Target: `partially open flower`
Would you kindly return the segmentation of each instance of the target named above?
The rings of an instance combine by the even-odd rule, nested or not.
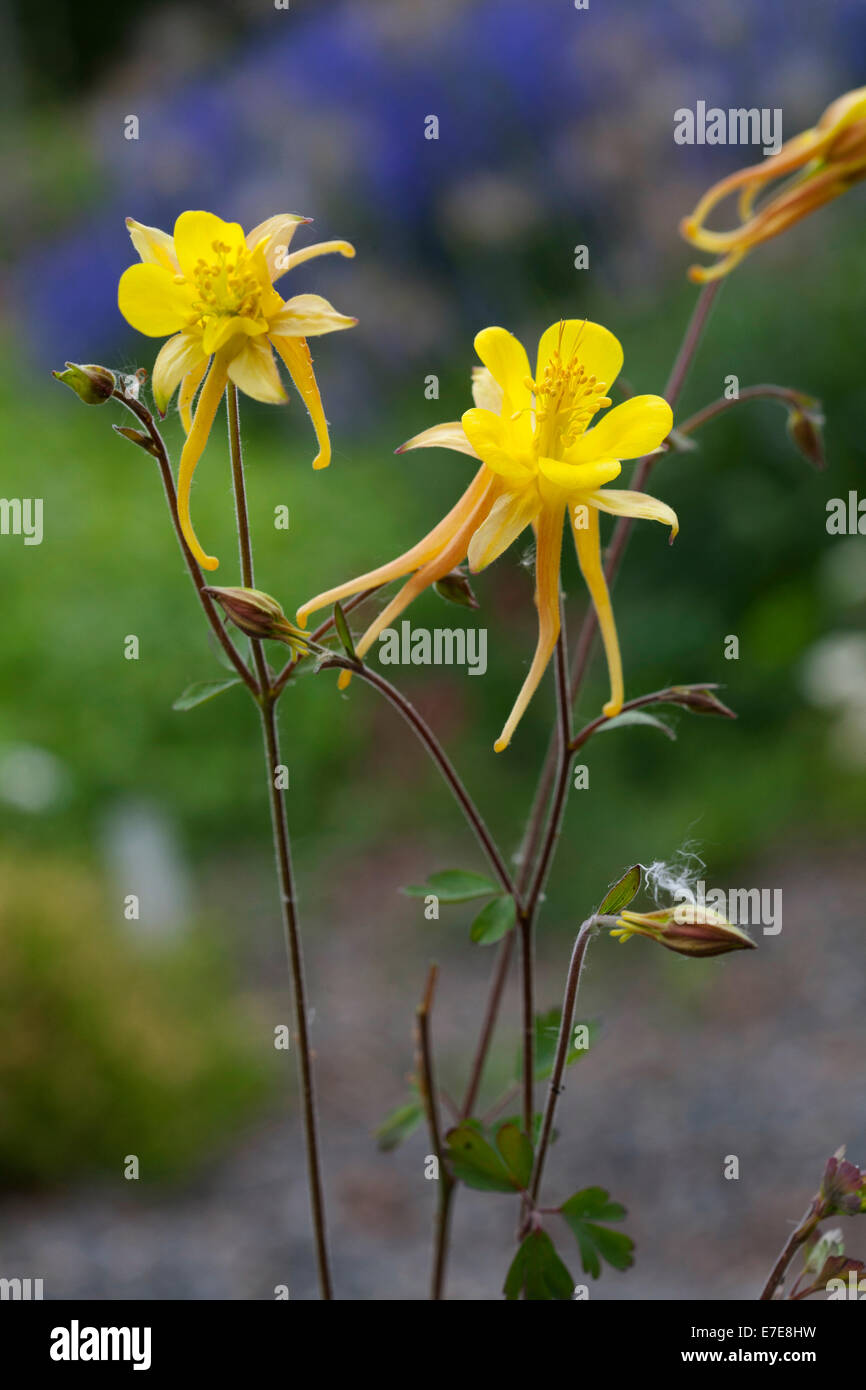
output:
[[[699,283],[725,276],[754,247],[774,237],[847,190],[866,175],[866,87],[842,95],[827,108],[815,127],[787,141],[777,153],[718,182],[702,197],[692,215],[681,222],[679,231],[693,246],[722,257],[712,267],[691,266],[688,276]],[[737,191],[739,225],[724,233],[707,230],[705,221],[717,204]],[[785,180],[755,209],[756,199],[778,180]]]
[[[198,563],[208,571],[217,568],[219,560],[204,553],[193,531],[189,509],[192,478],[226,388],[230,383],[260,402],[281,403],[288,399],[274,359],[273,348],[284,363],[311,416],[320,448],[312,467],[325,468],[330,460],[330,441],[306,338],[353,326],[358,320],[339,314],[328,301],[315,294],[303,294],[284,301],[273,286],[280,276],[311,258],[333,252],[352,258],[355,249],[343,240],[320,243],[289,254],[287,248],[297,228],[310,220],[290,213],[269,218],[245,236],[241,226],[204,211],[186,211],[177,218],[173,236],[127,218],[127,225],[142,262],[126,269],[118,285],[118,302],[121,313],[135,329],[154,338],[173,334],[159,352],[154,365],[152,381],[155,402],[162,413],[179,385],[179,412],[188,437],[181,456],[178,481],[178,511],[183,534]],[[198,392],[194,417],[191,408]]]
[[[617,920],[617,929],[612,930],[611,935],[624,942],[637,934],[656,941],[668,949],[684,955],[706,957],[746,948],[755,948],[755,943],[747,934],[715,911],[700,904],[681,903],[647,913],[622,911]]]

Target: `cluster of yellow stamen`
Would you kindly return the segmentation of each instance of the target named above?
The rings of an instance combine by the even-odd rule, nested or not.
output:
[[[564,363],[557,348],[548,360],[540,380],[536,382],[529,377],[525,383],[535,396],[536,436],[541,453],[552,455],[557,440],[563,449],[582,434],[597,411],[611,406],[611,400],[606,395],[606,383],[587,373],[576,352]]]
[[[213,262],[200,257],[193,271],[193,280],[199,296],[192,306],[199,319],[240,316],[254,318],[258,316],[261,293],[261,286],[258,278],[250,267],[250,257],[245,249],[239,248],[232,260],[232,247],[216,239],[212,244]]]

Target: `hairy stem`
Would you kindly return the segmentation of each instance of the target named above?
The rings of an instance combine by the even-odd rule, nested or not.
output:
[[[284,794],[277,786],[275,770],[281,763],[275,701],[269,696],[262,701],[261,711],[265,757],[284,933],[293,986],[294,1020],[300,1075],[304,1134],[309,1192],[320,1291],[322,1299],[331,1300],[333,1295],[328,1248],[315,1093],[302,946],[296,908],[290,846]]]
[[[154,449],[173,526],[179,545],[203,610],[214,635],[237,672],[254,695],[259,693],[256,681],[237,649],[224,625],[212,600],[206,592],[206,584],[198,563],[190,550],[180,527],[175,483],[166,446],[149,410],[140,402],[117,389],[113,394],[145,427]]]
[[[431,1035],[431,1017],[438,967],[434,964],[430,968],[423,998],[416,1012],[417,1065],[419,1086],[424,1104],[433,1152],[437,1160],[439,1184],[434,1239],[434,1254],[431,1278],[431,1301],[443,1299],[452,1199],[455,1184],[445,1165],[441,1134]]]
[[[747,401],[762,399],[774,400],[788,407],[802,407],[804,394],[793,389],[770,384],[761,384],[741,389],[737,397],[733,398],[721,397],[686,419],[683,423],[677,426],[677,433],[684,435],[692,434],[704,424],[731,408]]]
[[[271,686],[271,676],[260,641],[253,639],[251,643],[261,691],[260,702],[263,739],[283,927],[292,983],[295,1036],[299,1061],[300,1083],[308,1184],[320,1293],[325,1301],[333,1297],[328,1249],[324,1198],[302,945],[297,914],[291,853],[284,789],[277,781],[277,769],[282,766],[276,710],[276,697]],[[242,579],[245,587],[254,587],[254,568],[246,496],[236,388],[232,383],[228,388],[228,424]]]
[[[499,849],[481,814],[443,748],[425,720],[406,697],[389,682],[369,667],[330,652],[322,656],[317,669],[347,669],[381,692],[398,711],[420,739],[444,778],[486,855],[489,863],[505,892],[517,898],[516,886]]]
[[[551,1138],[557,1104],[564,1087],[562,1083],[566,1065],[579,981],[585,958],[587,946],[601,919],[594,915],[584,922],[578,932],[573,949],[565,988],[557,1046],[529,1190],[530,1203],[537,1207],[545,1161]]]
[[[784,1279],[792,1258],[798,1249],[811,1235],[820,1218],[820,1210],[818,1199],[815,1199],[797,1227],[792,1232],[786,1241],[759,1297],[759,1301],[771,1301],[777,1289]]]

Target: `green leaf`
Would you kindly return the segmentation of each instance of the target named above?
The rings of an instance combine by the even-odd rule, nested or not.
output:
[[[527,1190],[531,1176],[534,1156],[532,1144],[518,1125],[506,1122],[499,1127],[496,1133],[496,1144],[511,1174],[520,1190]]]
[[[658,717],[649,714],[642,710],[625,711],[602,723],[598,727],[598,733],[632,725],[642,725],[654,727],[665,734],[672,741],[676,741],[676,733],[671,727]]]
[[[213,698],[232,687],[241,683],[241,678],[236,676],[230,679],[199,682],[191,685],[173,702],[172,709],[176,711],[187,711]]]
[[[557,1301],[572,1300],[575,1281],[558,1255],[550,1238],[543,1230],[535,1230],[526,1237],[520,1246],[508,1271],[503,1290],[506,1300],[515,1301],[522,1297],[528,1301]]]
[[[561,1022],[561,1008],[555,1007],[545,1013],[537,1015],[535,1019],[534,1078],[537,1082],[546,1080],[552,1072]],[[584,1057],[589,1049],[577,1049],[571,1041],[566,1057],[566,1067],[571,1065]],[[519,1073],[522,1065],[522,1052],[518,1056],[517,1069]],[[590,1043],[595,1030],[590,1024]]]
[[[543,1121],[543,1114],[540,1112],[533,1115],[532,1140],[533,1145],[537,1144],[540,1134]],[[521,1115],[505,1116],[500,1122],[500,1124],[510,1124],[521,1130],[523,1121]],[[552,1144],[558,1139],[559,1133],[555,1127],[551,1130],[550,1141]]]
[[[516,908],[514,900],[509,894],[494,899],[484,907],[472,924],[470,931],[471,940],[477,944],[487,945],[495,943],[514,927],[516,919]]]
[[[405,887],[402,891],[409,896],[420,897],[435,894],[442,902],[460,902],[499,894],[500,890],[498,886],[485,876],[469,871],[457,870],[446,870],[429,875],[426,885],[412,885]]]
[[[333,610],[333,617],[335,629],[346,654],[352,660],[357,660],[353,639],[343,610],[339,602],[335,602]]]
[[[518,1186],[501,1156],[487,1140],[476,1125],[463,1122],[447,1133],[446,1140],[451,1168],[454,1176],[471,1187],[481,1190],[513,1193],[518,1190]]]
[[[387,1152],[394,1150],[415,1131],[423,1117],[423,1107],[420,1101],[411,1101],[395,1108],[389,1113],[374,1133],[380,1150]]]
[[[641,866],[638,864],[629,869],[608,891],[597,911],[598,915],[614,915],[626,907],[633,899],[639,890],[641,883]]]
[[[623,1233],[613,1231],[597,1223],[623,1220],[627,1212],[621,1204],[610,1201],[609,1193],[601,1187],[591,1187],[573,1194],[560,1208],[560,1213],[577,1239],[584,1272],[595,1278],[600,1276],[602,1259],[616,1269],[625,1270],[633,1264],[634,1242]]]

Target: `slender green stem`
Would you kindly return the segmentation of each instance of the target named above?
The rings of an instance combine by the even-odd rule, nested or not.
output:
[[[302,945],[297,914],[289,834],[284,789],[276,773],[282,765],[274,692],[271,686],[271,676],[260,641],[252,638],[251,643],[261,689],[260,704],[265,761],[284,934],[293,988],[294,1029],[299,1061],[301,1096],[309,1194],[321,1298],[329,1301],[333,1296],[328,1249],[324,1198]],[[242,578],[245,587],[255,587],[252,548],[247,506],[236,387],[232,384],[228,389],[229,440],[236,510]]]
[[[245,588],[255,588],[253,557],[248,512],[239,419],[237,387],[231,382],[227,388],[229,441],[237,524],[242,583]],[[264,653],[263,644],[259,639],[251,638],[251,646],[261,692],[269,692],[271,687],[271,674]]]
[[[335,653],[328,653],[322,656],[317,669],[348,669],[381,692],[398,711],[420,739],[444,778],[477,838],[504,891],[517,899],[517,889],[501,853],[481,814],[437,738],[418,711],[400,691],[371,668],[359,662],[354,662]]]
[[[556,1051],[529,1190],[530,1200],[533,1206],[537,1205],[546,1157],[552,1133],[557,1104],[563,1089],[563,1080],[567,1059],[579,982],[589,941],[598,927],[600,919],[594,916],[584,922],[578,932],[572,953],[565,989]]]
[[[299,664],[304,658],[302,654],[295,654],[287,662],[272,682],[272,688],[275,696],[279,697]],[[344,614],[348,614],[360,605],[377,590],[377,587],[365,590],[351,598],[342,605]],[[310,642],[319,642],[334,626],[334,618],[333,614],[310,634]]]
[[[257,697],[259,692],[256,680],[241,656],[224,625],[214,604],[206,591],[206,583],[200,568],[187,543],[181,529],[178,512],[176,489],[166,446],[149,410],[140,402],[116,389],[114,395],[145,427],[154,449],[173,526],[179,545],[203,610],[214,635],[239,675],[251,691]]]
[[[804,1244],[814,1230],[820,1219],[820,1198],[815,1198],[799,1224],[792,1232],[786,1241],[759,1297],[759,1301],[771,1301],[777,1289],[784,1279],[791,1260],[799,1247]]]
[[[293,985],[294,1021],[299,1065],[309,1193],[321,1297],[329,1301],[333,1296],[328,1248],[315,1093],[302,946],[296,908],[289,836],[283,790],[277,786],[276,770],[281,764],[275,702],[269,697],[262,701],[261,711],[265,756],[284,932]]]
[[[416,1012],[417,1064],[419,1084],[424,1105],[433,1152],[437,1160],[439,1181],[434,1240],[434,1255],[431,1278],[431,1300],[443,1299],[452,1199],[455,1184],[445,1164],[438,1109],[438,1095],[435,1081],[433,1052],[431,1038],[431,1016],[438,969],[434,963],[430,968],[423,998]]]
[[[684,435],[692,434],[704,424],[731,408],[748,401],[761,399],[774,400],[788,407],[802,407],[804,396],[802,392],[771,384],[760,384],[740,389],[738,396],[731,398],[723,397],[718,399],[697,412],[677,427],[677,433]]]

